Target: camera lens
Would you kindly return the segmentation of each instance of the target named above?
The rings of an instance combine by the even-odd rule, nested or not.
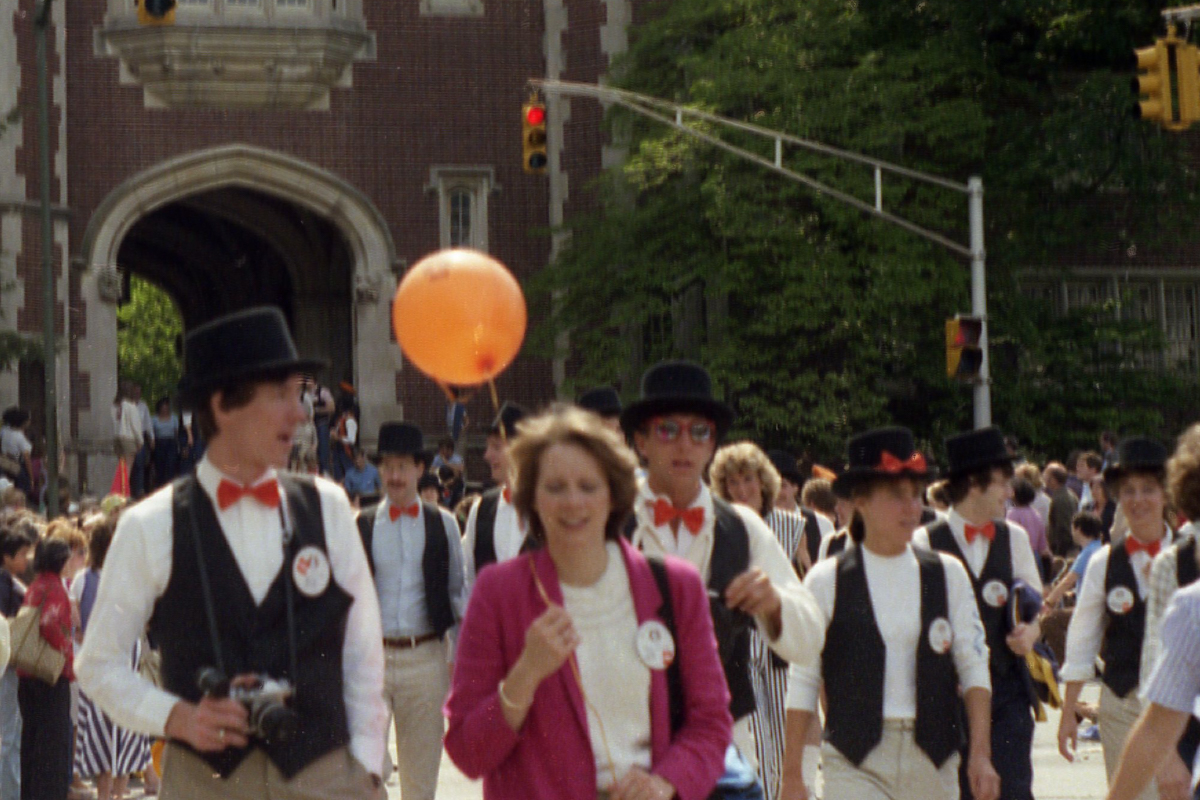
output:
[[[258,731],[263,739],[273,742],[286,742],[294,735],[298,726],[298,716],[282,702],[276,699],[268,699],[255,704],[251,714],[251,726]]]

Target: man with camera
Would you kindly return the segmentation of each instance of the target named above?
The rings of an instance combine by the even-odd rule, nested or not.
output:
[[[296,426],[303,420],[299,376],[320,364],[299,358],[280,311],[263,307],[235,313],[196,328],[186,338],[184,391],[209,446],[194,476],[185,477],[123,513],[108,558],[77,669],[82,689],[123,728],[167,738],[161,795],[166,800],[384,798],[381,781],[387,714],[382,696],[383,662],[379,608],[370,572],[345,493],[329,481],[275,473],[287,463]],[[129,658],[146,625],[161,654],[161,689],[139,676]]]

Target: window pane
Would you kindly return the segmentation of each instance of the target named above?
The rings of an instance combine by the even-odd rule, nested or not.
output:
[[[471,193],[464,189],[456,189],[451,192],[449,199],[450,209],[450,246],[455,247],[471,246],[471,206],[472,200]]]

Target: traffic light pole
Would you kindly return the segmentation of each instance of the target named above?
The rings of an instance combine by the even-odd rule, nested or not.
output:
[[[975,428],[991,425],[991,407],[986,306],[986,256],[983,226],[983,185],[981,177],[973,176],[964,184],[867,156],[656,98],[607,86],[554,80],[533,79],[528,82],[547,94],[590,98],[618,105],[628,110],[661,123],[830,197],[929,240],[971,262],[972,314],[983,322],[980,340],[982,363],[973,391]],[[916,180],[968,195],[969,247],[883,209],[882,194],[884,173]],[[874,203],[868,202],[783,166],[783,153],[785,144],[873,168],[875,181]],[[724,141],[717,136],[687,124],[689,120],[706,123],[714,130],[724,128],[751,134],[774,143],[774,160]]]
[[[50,210],[49,104],[48,95],[46,39],[52,0],[41,0],[34,21],[36,49],[38,118],[38,135],[41,199],[40,203],[43,295],[42,306],[43,330],[43,358],[45,397],[45,459],[47,479],[46,498],[47,519],[57,516],[59,509],[59,477],[56,372],[57,368],[56,345],[56,286],[53,253],[53,233]]]

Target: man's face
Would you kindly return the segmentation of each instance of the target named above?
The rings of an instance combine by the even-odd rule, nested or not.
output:
[[[447,461],[453,456],[453,445],[442,444],[439,448],[439,453],[444,461]]]
[[[498,434],[490,434],[487,438],[486,448],[483,456],[490,469],[493,481],[500,483],[507,483],[509,475],[509,460],[507,452],[507,442]]]
[[[984,488],[972,487],[972,492],[979,491],[983,509],[988,519],[1002,519],[1005,515],[1005,504],[1012,496],[1011,480],[1002,469],[996,468],[991,471],[989,483]]]
[[[1076,466],[1076,474],[1082,481],[1087,482],[1091,480],[1095,473],[1088,464],[1086,458],[1082,456],[1077,459]]]
[[[366,456],[362,452],[358,452],[355,456],[354,463],[356,468],[360,471],[364,470],[366,465]]]
[[[255,385],[250,402],[242,407],[226,411],[221,408],[219,391],[210,401],[220,438],[226,441],[236,457],[249,467],[256,467],[260,473],[269,467],[282,468],[287,466],[296,427],[305,419],[305,411],[300,399],[299,376],[294,375],[282,380],[262,382]]]
[[[4,567],[10,574],[18,576],[26,574],[28,566],[28,561],[31,555],[32,547],[27,546],[22,548],[12,557],[4,556]]]
[[[648,478],[656,491],[685,493],[694,489],[698,491],[704,470],[714,454],[716,435],[714,422],[700,415],[686,413],[670,413],[653,419],[634,434],[635,445],[640,455],[645,459]]]
[[[131,386],[131,397],[135,403],[136,402],[140,401],[142,396],[142,390],[140,385],[135,384]]]
[[[412,504],[416,497],[418,482],[426,466],[411,455],[384,455],[380,457],[379,470],[384,489],[390,501],[401,506]]]
[[[422,501],[435,505],[439,502],[439,493],[437,487],[427,487],[419,492]]]

